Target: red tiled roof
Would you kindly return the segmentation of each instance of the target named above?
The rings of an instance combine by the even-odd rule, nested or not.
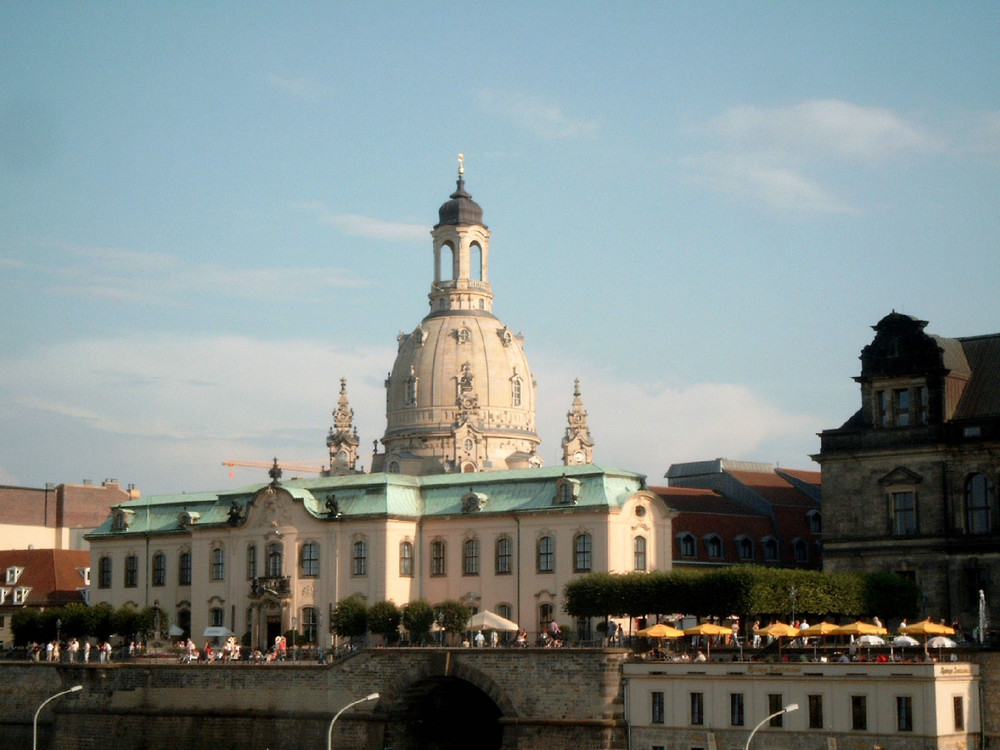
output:
[[[79,590],[87,585],[79,570],[91,567],[89,551],[44,549],[39,550],[0,550],[0,585],[6,585],[6,571],[12,567],[24,568],[15,586],[31,588],[26,603],[29,606],[48,606],[85,601]]]
[[[818,503],[785,480],[777,474],[772,472],[766,473],[760,472],[730,471],[731,476],[756,492],[773,505],[790,505],[797,506],[818,507]]]

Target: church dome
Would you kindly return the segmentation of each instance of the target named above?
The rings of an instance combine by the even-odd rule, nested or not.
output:
[[[513,469],[541,465],[536,450],[540,441],[535,431],[535,386],[523,348],[523,341],[492,313],[493,297],[488,278],[489,231],[482,223],[482,210],[465,190],[461,168],[457,189],[439,211],[440,223],[433,228],[435,273],[429,296],[430,312],[410,334],[399,334],[397,358],[387,380],[387,427],[382,441],[386,451],[373,462],[373,470],[416,474]]]

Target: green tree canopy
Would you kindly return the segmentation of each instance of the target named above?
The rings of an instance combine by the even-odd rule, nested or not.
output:
[[[367,632],[368,622],[367,615],[368,611],[363,599],[360,595],[353,595],[338,602],[334,609],[331,619],[331,630],[338,635],[351,638],[363,636]]]
[[[442,615],[441,625],[446,632],[459,633],[466,629],[466,625],[473,611],[470,606],[458,600],[447,600],[435,605],[435,609]]]
[[[383,636],[386,644],[396,643],[399,633],[398,628],[401,621],[401,612],[399,607],[391,601],[380,601],[372,605],[368,611],[368,629],[372,632]]]
[[[426,640],[435,619],[434,609],[426,599],[419,599],[402,606],[402,622],[405,629],[410,633],[411,641],[417,643]]]

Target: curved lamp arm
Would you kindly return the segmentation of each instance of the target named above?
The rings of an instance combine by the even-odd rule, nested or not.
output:
[[[753,729],[747,739],[744,750],[749,750],[750,744],[754,736],[763,725],[772,719],[783,714],[798,710],[800,706],[796,703],[792,703],[784,707],[780,710],[769,715],[759,722]]]
[[[33,750],[37,750],[37,728],[38,718],[42,709],[50,702],[60,697],[69,693],[78,692],[83,689],[83,685],[76,685],[69,689],[57,693],[51,696],[42,703],[35,712],[33,722]]]
[[[328,727],[327,750],[332,750],[332,731],[334,724],[337,720],[345,711],[354,706],[361,703],[372,700],[377,700],[379,697],[379,693],[375,692],[352,702],[346,705],[337,712],[332,719]]]

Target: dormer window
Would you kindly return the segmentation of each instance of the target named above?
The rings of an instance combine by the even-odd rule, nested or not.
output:
[[[468,513],[481,511],[487,500],[487,495],[480,493],[471,491],[462,497],[462,513]]]
[[[556,496],[554,505],[574,505],[578,501],[581,486],[579,480],[563,477],[556,482]]]
[[[0,606],[4,605],[10,589],[4,588],[0,588]]]
[[[822,530],[822,519],[820,511],[816,510],[812,510],[807,513],[807,519],[810,532],[814,534],[819,534]]]
[[[695,537],[689,533],[684,533],[678,537],[681,557],[692,558],[696,556],[697,552],[697,545]]]
[[[471,339],[471,333],[469,329],[464,327],[457,330],[456,336],[459,344],[468,344]]]
[[[721,538],[716,534],[711,534],[705,537],[704,542],[707,554],[710,559],[721,559],[723,556],[723,546]]]
[[[186,528],[196,523],[200,518],[201,514],[194,511],[188,511],[184,510],[178,516],[178,520],[181,525]]]
[[[6,576],[6,585],[15,585],[24,569],[23,567],[15,566],[7,567]]]
[[[31,589],[27,587],[18,587],[13,590],[13,605],[23,605],[26,601]]]
[[[121,509],[117,509],[114,513],[112,521],[112,531],[123,532],[127,530],[131,523],[134,517],[134,511]]]

